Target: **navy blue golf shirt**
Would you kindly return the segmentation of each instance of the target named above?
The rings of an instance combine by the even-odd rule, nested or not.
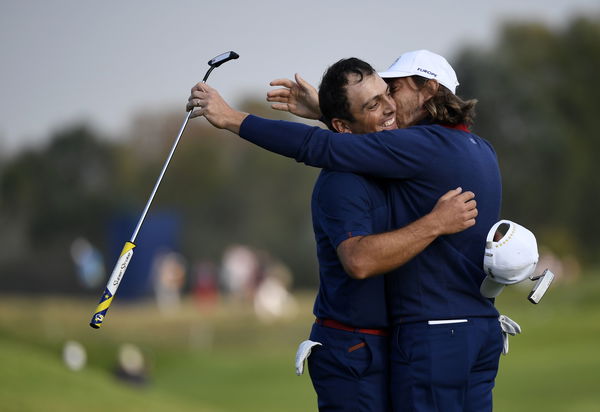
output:
[[[335,170],[396,179],[388,185],[392,212],[392,228],[403,226],[430,212],[438,198],[449,190],[459,187],[475,192],[479,212],[476,225],[460,233],[440,237],[423,252],[388,277],[388,302],[393,323],[440,319],[451,319],[469,317],[493,317],[499,315],[491,300],[480,295],[479,287],[485,275],[482,268],[485,239],[489,228],[498,220],[501,200],[501,180],[496,156],[491,144],[464,129],[458,129],[435,125],[424,125],[363,135],[337,133],[297,123],[269,120],[250,115],[242,122],[239,135],[243,138],[266,149],[295,159],[308,165]]]
[[[312,214],[319,265],[320,286],[314,307],[314,313],[317,318],[335,320],[349,326],[360,328],[379,329],[388,327],[388,319],[386,309],[384,276],[362,280],[351,279],[345,271],[338,257],[336,250],[340,243],[353,236],[364,236],[389,230],[390,218],[389,209],[383,183],[378,180],[353,174],[323,170],[317,179],[312,196]]]

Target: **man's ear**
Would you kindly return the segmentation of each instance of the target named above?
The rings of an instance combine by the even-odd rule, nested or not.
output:
[[[429,100],[437,94],[439,87],[439,83],[436,81],[438,80],[430,79],[425,83],[425,85],[421,90],[421,92],[425,102]]]
[[[333,128],[339,133],[352,133],[352,132],[347,121],[337,118],[333,118],[331,122]]]

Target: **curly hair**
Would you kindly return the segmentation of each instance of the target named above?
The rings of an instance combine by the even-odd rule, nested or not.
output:
[[[428,114],[428,119],[436,123],[445,124],[454,126],[462,124],[470,128],[474,124],[475,111],[475,107],[477,103],[477,99],[464,100],[457,96],[444,86],[440,84],[437,93],[423,105]],[[411,76],[417,87],[421,88],[425,87],[429,79],[419,76]]]

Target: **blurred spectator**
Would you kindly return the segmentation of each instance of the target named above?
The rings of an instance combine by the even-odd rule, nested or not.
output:
[[[256,255],[250,248],[240,245],[232,245],[225,250],[223,260],[220,276],[224,289],[228,296],[235,301],[251,302],[253,298],[257,282],[258,273],[260,268],[258,259]]]
[[[550,249],[544,247],[540,249],[540,257],[537,266],[536,272],[541,273],[544,269],[549,268],[556,276],[555,282],[558,281],[558,283],[567,282],[571,282],[577,280],[580,275],[581,269],[579,262],[573,256],[559,257],[553,253]]]
[[[105,280],[106,278],[106,271],[101,254],[86,238],[77,238],[72,242],[70,250],[72,258],[75,264],[78,277],[82,285],[87,289],[98,289]]]
[[[77,371],[81,370],[86,364],[87,360],[87,355],[85,349],[82,344],[76,341],[70,340],[64,343],[63,350],[63,361],[70,370]]]
[[[114,373],[117,378],[134,385],[142,386],[148,383],[148,368],[142,352],[136,345],[130,344],[123,344],[119,347],[118,358],[118,363]]]
[[[553,283],[553,285],[575,282],[581,275],[581,266],[579,262],[574,256],[570,255],[561,258],[555,254],[547,247],[541,246],[539,250],[539,259],[535,270],[534,275],[540,275],[545,269],[549,269],[555,276]],[[523,290],[530,290],[536,282],[527,279],[515,285]]]
[[[217,269],[214,263],[210,261],[202,261],[197,263],[194,269],[194,277],[193,294],[196,302],[202,309],[211,309],[215,307],[218,302],[219,295],[218,284],[218,278]]]
[[[293,297],[289,292],[292,281],[292,274],[288,267],[281,262],[275,260],[266,253],[263,260],[264,269],[254,297],[254,306],[255,312],[260,321],[270,322],[283,317],[292,316],[297,312],[297,304]]]
[[[157,254],[153,262],[152,269],[152,275],[156,299],[159,310],[164,314],[171,314],[179,310],[181,306],[181,293],[185,283],[185,263],[184,259],[180,254],[170,251]]]

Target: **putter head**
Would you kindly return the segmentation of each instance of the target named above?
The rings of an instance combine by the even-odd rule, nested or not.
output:
[[[236,52],[232,51],[228,51],[219,55],[208,61],[208,65],[212,67],[218,67],[224,63],[230,60],[239,58],[239,56]]]
[[[554,278],[554,274],[547,268],[541,275],[529,278],[534,281],[538,280],[537,281],[534,286],[527,299],[532,303],[538,304],[548,289]]]

